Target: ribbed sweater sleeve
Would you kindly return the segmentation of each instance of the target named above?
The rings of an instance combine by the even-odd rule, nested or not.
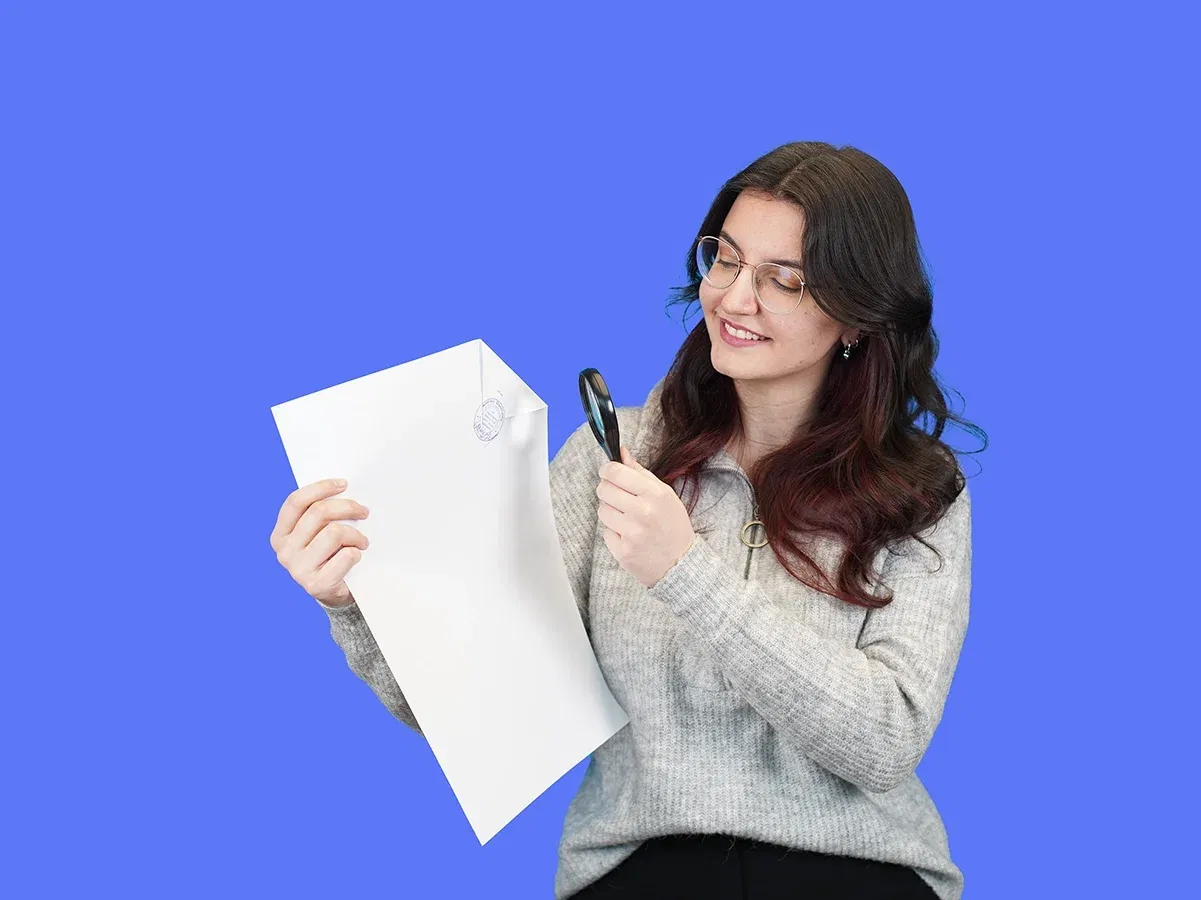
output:
[[[348,665],[352,672],[368,685],[385,707],[401,722],[420,734],[424,734],[365,620],[357,603],[353,602],[344,607],[334,608],[317,601],[327,613],[330,622],[331,636],[344,653]]]
[[[566,570],[582,621],[590,638],[591,634],[588,606],[593,553],[598,522],[597,510],[599,503],[595,488],[599,480],[598,468],[604,455],[586,422],[570,435],[550,464],[550,478],[552,506]],[[619,425],[624,424],[625,410],[620,410]]]
[[[968,624],[971,556],[970,497],[966,486],[941,519],[920,536],[941,554],[942,562],[912,537],[884,560],[881,576],[894,595],[890,605],[868,612],[860,638],[854,647],[821,635],[806,623],[802,612],[771,594],[721,559],[703,537],[697,536],[688,551],[650,590],[706,642],[730,682],[759,713],[802,752],[834,774],[869,791],[884,792],[900,784],[918,765],[941,717]]]

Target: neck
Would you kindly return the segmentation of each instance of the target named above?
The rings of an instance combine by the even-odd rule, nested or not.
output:
[[[748,471],[764,456],[792,441],[810,422],[816,409],[819,386],[793,380],[788,382],[734,381],[738,397],[742,424],[741,432],[732,439],[728,450],[744,471]]]

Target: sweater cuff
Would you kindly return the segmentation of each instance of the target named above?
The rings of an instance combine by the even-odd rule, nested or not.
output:
[[[341,607],[333,607],[317,601],[320,607],[327,613],[334,638],[340,645],[353,651],[359,651],[374,643],[374,638],[356,601]]]
[[[712,641],[718,640],[732,623],[742,620],[744,608],[750,603],[749,592],[743,589],[748,585],[713,550],[703,537],[696,535],[690,547],[679,560],[649,591],[650,596],[664,603],[673,613],[686,621],[700,634]]]
[[[349,604],[338,606],[329,605],[318,599],[314,598],[318,604],[320,606],[328,612],[335,613],[342,613],[356,607],[358,603],[353,598]]]

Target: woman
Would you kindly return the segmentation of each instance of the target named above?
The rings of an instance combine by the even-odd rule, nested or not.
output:
[[[698,302],[703,315],[642,407],[621,407],[622,463],[606,461],[585,423],[551,461],[553,505],[568,573],[600,667],[631,723],[596,750],[564,822],[554,896],[649,898],[960,898],[963,882],[938,813],[914,772],[940,719],[967,627],[971,560],[969,492],[953,453],[938,438],[950,414],[932,371],[937,345],[931,323],[932,301],[906,194],[888,169],[858,150],[808,142],[787,144],[760,158],[722,187],[688,252],[689,284],[677,290],[676,301]],[[421,731],[342,578],[368,545],[360,531],[339,521],[368,515],[338,484],[322,482],[299,489],[285,502],[271,540],[283,565],[324,607],[349,664],[399,720]],[[917,426],[923,415],[935,423],[931,435]]]

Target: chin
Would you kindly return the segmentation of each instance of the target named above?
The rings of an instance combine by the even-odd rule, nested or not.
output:
[[[733,348],[725,343],[719,331],[720,327],[715,313],[711,311],[706,314],[706,324],[711,346],[710,353],[711,364],[717,372],[730,378],[740,380],[753,380],[771,376],[767,370],[771,367],[771,359],[757,351],[749,353],[743,349]]]
[[[762,370],[762,366],[751,363],[745,359],[741,359],[727,347],[720,342],[712,345],[710,357],[713,368],[719,373],[732,379],[745,381],[763,378],[765,374]]]

